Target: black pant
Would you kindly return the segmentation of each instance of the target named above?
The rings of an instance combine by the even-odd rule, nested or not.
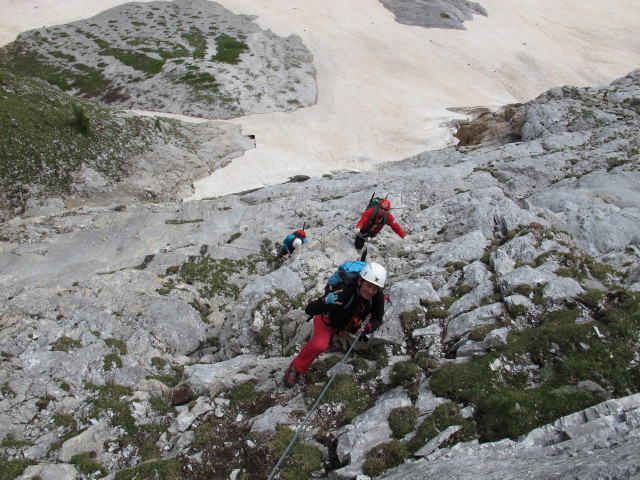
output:
[[[355,241],[355,249],[360,250],[364,245],[367,237],[368,238],[372,238],[376,235],[372,235],[364,233],[358,233],[360,234],[356,234]]]

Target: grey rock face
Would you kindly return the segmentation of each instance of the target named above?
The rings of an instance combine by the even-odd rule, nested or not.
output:
[[[185,370],[185,380],[188,381],[194,390],[199,393],[207,393],[211,395],[217,394],[221,389],[245,382],[251,377],[243,373],[235,373],[241,370],[247,370],[257,363],[257,358],[252,355],[243,355],[233,359],[209,365],[203,364],[188,366]]]
[[[464,29],[463,22],[466,20],[472,20],[474,14],[487,15],[487,11],[478,3],[465,0],[438,0],[434,1],[422,0],[413,0],[409,1],[395,0],[381,0],[385,7],[395,14],[397,22],[409,25],[415,25],[430,28]]]
[[[27,472],[70,479],[75,469],[63,462],[90,445],[111,474],[139,462],[138,449],[98,449],[102,441],[123,435],[109,413],[91,410],[101,388],[116,384],[126,392],[120,398],[135,425],[158,423],[164,428],[156,440],[163,458],[195,459],[206,455],[197,449],[201,425],[218,418],[235,431],[272,435],[277,423],[294,429],[308,403],[302,392],[315,381],[310,374],[291,390],[282,388],[283,372],[313,331],[303,312],[306,303],[321,296],[327,278],[344,261],[358,259],[350,230],[373,191],[389,191],[400,222],[410,233],[405,241],[386,229],[368,243],[369,260],[384,264],[389,272],[385,323],[368,344],[358,344],[357,359],[340,373],[373,376],[366,381],[371,406],[345,427],[331,414],[345,408],[341,400],[324,408],[319,419],[299,441],[317,447],[316,433],[323,429],[343,464],[321,475],[344,479],[360,476],[368,450],[391,439],[387,417],[398,406],[416,406],[422,419],[447,399],[437,397],[428,389],[429,370],[446,362],[461,363],[504,345],[512,331],[531,328],[544,314],[580,305],[580,322],[589,321],[589,307],[579,299],[590,288],[640,290],[638,211],[640,202],[636,187],[638,114],[629,102],[640,90],[636,72],[615,88],[579,89],[560,88],[518,108],[535,110],[528,118],[529,141],[444,149],[380,167],[372,185],[372,172],[336,174],[225,197],[192,202],[126,203],[69,204],[52,198],[30,202],[36,213],[2,223],[0,249],[0,439],[14,438],[26,445],[1,449],[9,460],[30,458],[42,463]],[[424,461],[410,462],[396,471],[408,478],[456,478],[460,471],[487,478],[539,478],[557,470],[569,477],[575,471],[583,478],[633,478],[639,469],[633,455],[638,429],[636,395],[571,416],[530,433],[525,439],[478,445],[476,441],[443,448],[444,434],[423,450]],[[275,261],[273,244],[304,223],[310,240],[287,259]],[[413,390],[391,385],[395,366],[419,357],[426,364]],[[525,373],[534,385],[541,367],[524,358],[521,366],[499,356],[489,367],[498,374]],[[552,118],[558,112],[571,115],[578,99],[607,124],[587,119]],[[595,378],[574,386],[604,399],[613,394],[609,386]],[[231,406],[231,392],[239,386],[253,391],[260,401]],[[180,179],[172,174],[148,179],[159,191],[173,191]],[[161,413],[154,406],[176,391],[184,394],[175,411]],[[77,430],[51,429],[59,415],[76,424]],[[100,176],[84,171],[92,192],[103,188]],[[320,361],[345,353],[342,346],[333,344]],[[568,276],[577,263],[594,274]],[[379,365],[368,356],[378,350],[389,363]],[[240,453],[247,447],[229,437],[223,440]],[[587,354],[595,345],[582,342],[575,347]],[[465,405],[465,419],[477,415],[472,405]],[[401,322],[403,312],[412,312],[411,325]],[[555,344],[548,355],[567,354]],[[594,340],[608,338],[594,329]],[[230,134],[228,149],[236,146]]]
[[[119,108],[135,109],[180,114],[212,119],[231,118],[248,114],[295,110],[315,104],[317,91],[312,56],[297,36],[281,38],[270,31],[263,31],[247,16],[233,14],[217,3],[202,0],[170,2],[146,2],[125,4],[108,10],[90,19],[24,33],[2,50],[17,63],[22,52],[30,52],[47,69],[63,73],[72,78],[93,75],[99,79],[97,86],[83,90],[83,82],[70,82],[82,93]],[[140,182],[153,183],[149,178],[140,177]],[[42,43],[49,44],[49,49],[39,48]]]
[[[640,400],[640,394],[610,401],[560,419],[552,424],[537,429],[518,441],[507,440],[479,445],[474,442],[459,444],[452,448],[438,451],[422,460],[408,463],[381,477],[386,480],[416,480],[426,478],[459,479],[485,478],[534,479],[553,475],[559,478],[620,479],[635,478],[640,472],[640,458],[637,454],[637,444],[640,434],[638,427]]]
[[[67,464],[55,464],[51,465],[39,465],[27,467],[23,475],[16,478],[16,480],[29,480],[35,477],[39,477],[43,480],[75,480],[79,472],[73,465]]]
[[[338,438],[337,454],[342,462],[349,463],[349,466],[333,472],[334,478],[348,478],[358,471],[364,461],[366,453],[373,447],[390,439],[391,431],[387,421],[388,415],[393,409],[413,405],[406,392],[397,389],[389,392],[382,396],[376,406],[354,419],[352,423],[343,427],[337,432]]]
[[[504,314],[504,306],[500,303],[493,304],[480,307],[470,312],[459,315],[451,320],[447,325],[444,341],[448,342],[458,338],[476,328],[480,326],[492,324],[498,321],[499,317]]]

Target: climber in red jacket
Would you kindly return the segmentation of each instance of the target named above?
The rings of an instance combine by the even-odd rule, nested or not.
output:
[[[389,211],[391,207],[390,201],[386,198],[379,201],[377,205],[372,206],[367,209],[359,220],[355,229],[356,236],[355,241],[355,247],[358,251],[363,247],[366,239],[375,237],[387,223],[397,235],[404,239],[406,234]]]

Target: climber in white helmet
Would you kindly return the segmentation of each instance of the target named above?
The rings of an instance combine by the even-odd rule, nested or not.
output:
[[[306,233],[303,229],[298,229],[286,237],[285,238],[282,243],[282,248],[278,255],[278,258],[282,257],[286,255],[291,255],[295,249],[308,241]]]
[[[382,292],[387,276],[386,270],[381,264],[360,262],[347,262],[351,264],[363,264],[359,271],[339,270],[341,279],[327,287],[325,295],[309,303],[304,312],[313,316],[314,322],[313,337],[304,346],[300,352],[293,360],[284,375],[284,385],[292,388],[300,375],[305,374],[312,363],[318,356],[326,351],[333,335],[345,333],[362,334],[370,334],[380,327],[383,319],[385,298]]]

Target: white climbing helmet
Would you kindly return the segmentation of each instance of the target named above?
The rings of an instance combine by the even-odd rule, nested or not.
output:
[[[296,248],[302,245],[302,240],[299,238],[295,238],[292,243],[293,247]]]
[[[365,266],[360,272],[360,276],[361,278],[382,288],[384,287],[387,275],[386,269],[381,265],[377,263],[373,262]]]

